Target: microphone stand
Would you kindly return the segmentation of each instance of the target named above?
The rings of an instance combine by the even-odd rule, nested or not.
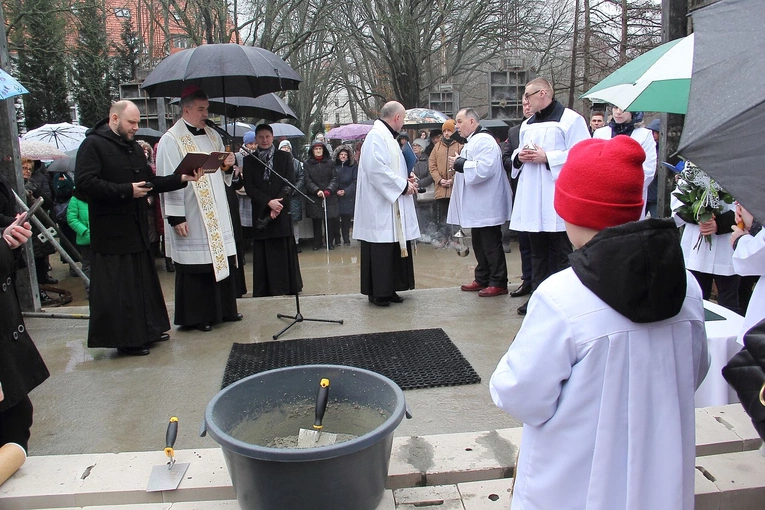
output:
[[[298,255],[293,252],[289,254],[289,263],[292,274],[292,278],[296,285],[295,292],[295,300],[296,310],[295,315],[286,315],[277,313],[277,318],[282,318],[291,319],[292,322],[271,337],[276,340],[294,325],[305,321],[344,324],[343,319],[325,319],[307,318],[303,316],[300,310],[299,292],[297,290],[297,277],[296,273],[297,267],[294,261]],[[311,198],[297,188],[293,183],[277,172],[269,165],[257,156],[255,152],[243,145],[242,144],[241,149],[261,163],[269,171],[270,175],[275,175],[290,187],[312,203],[315,203]],[[228,140],[233,140],[233,137],[227,132],[216,125],[208,119],[205,123]],[[293,223],[290,219],[290,241],[289,246],[294,248],[294,231]],[[264,228],[270,220],[270,214],[264,221]]]

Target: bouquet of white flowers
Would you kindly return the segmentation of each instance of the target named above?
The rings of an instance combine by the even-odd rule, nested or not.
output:
[[[698,167],[689,161],[685,161],[684,169],[680,174],[677,189],[673,194],[683,205],[676,209],[677,214],[686,221],[699,224],[706,222],[723,213],[723,203],[731,204],[735,199]],[[693,249],[699,249],[703,238],[708,244],[711,251],[711,235],[700,235]]]

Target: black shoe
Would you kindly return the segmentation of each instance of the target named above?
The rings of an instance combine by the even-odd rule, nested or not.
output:
[[[384,298],[369,296],[369,302],[377,306],[385,307],[390,305],[392,299],[388,298]]]
[[[394,292],[393,296],[389,300],[393,303],[401,303],[405,300],[396,293]]]
[[[333,244],[329,244],[328,250],[329,248],[329,250],[333,250],[335,249],[335,245]]]
[[[528,302],[528,301],[516,309],[519,315],[525,316],[527,312]]]
[[[208,332],[212,330],[212,326],[211,326],[210,322],[203,322],[192,326],[196,329],[203,332]]]
[[[120,354],[131,356],[143,356],[151,354],[149,348],[145,345],[137,347],[121,347],[117,349]]]
[[[320,247],[322,246],[316,246],[315,244],[312,248],[313,251],[317,251],[322,248]]]
[[[160,342],[164,342],[169,340],[171,336],[167,333],[162,333],[158,338],[149,342],[150,344]]]
[[[79,275],[75,270],[70,267],[69,269],[69,273],[71,277],[79,277]]]
[[[171,258],[165,258],[165,263],[166,271],[169,272],[174,272],[175,270],[174,264]]]
[[[221,320],[224,322],[235,322],[243,320],[243,314],[239,313],[235,315],[230,317],[225,317]]]
[[[346,246],[350,246],[351,244],[351,242],[349,241],[345,241],[343,244]]]
[[[59,283],[59,281],[51,276],[46,274],[44,278],[39,282],[37,283],[42,284],[55,284]]]
[[[510,293],[510,297],[521,297],[527,295],[531,293],[531,283],[527,281],[523,281],[519,287]]]
[[[297,245],[296,252],[297,253],[302,253],[302,249],[298,246]]]

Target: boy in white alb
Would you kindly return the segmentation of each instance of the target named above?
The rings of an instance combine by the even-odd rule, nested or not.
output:
[[[548,277],[532,296],[523,325],[490,379],[490,393],[496,405],[524,422],[512,504],[512,510],[585,509],[659,509],[692,510],[694,505],[694,470],[695,448],[694,392],[709,369],[701,292],[694,278],[685,270],[673,220],[638,221],[643,209],[643,148],[625,135],[608,140],[587,140],[574,145],[556,183],[554,205],[576,250],[571,257],[571,267]]]

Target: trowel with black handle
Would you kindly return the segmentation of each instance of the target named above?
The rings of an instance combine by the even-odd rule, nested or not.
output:
[[[337,435],[332,433],[327,433],[322,431],[323,426],[322,423],[328,402],[330,379],[323,378],[320,382],[316,400],[315,415],[315,420],[313,426],[313,430],[300,428],[298,438],[298,448],[309,448],[332,445],[336,443],[337,439]]]
[[[157,465],[153,467],[146,492],[167,491],[176,490],[189,466],[189,463],[176,463],[174,453],[174,444],[177,438],[178,426],[178,417],[171,417],[168,426],[166,433],[166,446],[164,449],[165,455],[171,460],[165,465]]]

